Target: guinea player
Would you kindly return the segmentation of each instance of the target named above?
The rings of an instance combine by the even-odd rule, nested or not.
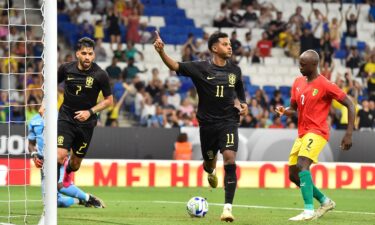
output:
[[[64,93],[64,101],[60,109],[58,119],[58,137],[57,141],[58,153],[58,168],[63,164],[71,148],[72,152],[65,172],[63,182],[63,187],[68,187],[71,183],[71,175],[73,171],[77,171],[80,167],[82,161],[88,150],[93,133],[94,128],[97,123],[97,113],[105,109],[113,104],[113,98],[107,73],[103,70],[94,62],[95,56],[94,47],[96,42],[86,37],[79,40],[76,47],[76,53],[77,61],[63,64],[58,68],[58,83],[65,82]],[[105,99],[97,103],[98,96],[101,91]]]
[[[293,146],[289,156],[289,177],[292,182],[299,186],[301,191],[304,202],[304,211],[298,215],[289,219],[292,221],[300,221],[316,219],[322,216],[327,212],[335,208],[336,203],[323,194],[313,183],[310,171],[310,164],[318,162],[318,157],[327,142],[329,138],[329,127],[327,120],[333,98],[348,108],[348,124],[346,132],[341,143],[341,149],[346,151],[350,149],[352,145],[352,134],[354,126],[355,114],[355,110],[354,105],[350,99],[341,89],[318,72],[319,54],[313,50],[307,50],[300,55],[300,71],[302,75],[296,78],[292,87],[291,94],[290,107],[286,108],[280,106],[276,108],[276,112],[280,115],[290,116],[298,112],[298,137]],[[313,205],[313,197],[320,202],[320,206],[315,212]]]
[[[208,48],[212,54],[212,58],[207,60],[188,62],[177,62],[169,57],[164,50],[164,44],[158,33],[156,32],[157,37],[155,41],[154,46],[163,61],[171,70],[176,71],[180,75],[187,76],[191,78],[197,90],[199,100],[197,116],[199,123],[202,155],[204,159],[203,166],[204,170],[208,173],[208,182],[212,188],[216,188],[218,184],[218,180],[215,172],[218,150],[223,154],[225,175],[224,179],[225,193],[225,203],[221,219],[223,221],[228,221],[232,222],[234,218],[232,214],[232,204],[237,184],[236,167],[235,161],[238,144],[238,125],[240,115],[246,115],[248,111],[243,87],[241,69],[229,60],[232,55],[232,49],[230,41],[227,34],[218,32],[211,35],[208,41]]]

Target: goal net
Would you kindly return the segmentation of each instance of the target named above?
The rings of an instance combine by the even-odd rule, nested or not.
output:
[[[46,194],[41,192],[46,188],[30,185],[33,179],[41,179],[39,170],[37,176],[31,171],[36,170],[28,151],[28,125],[32,118],[38,114],[38,110],[44,98],[49,95],[45,92],[47,88],[45,81],[49,79],[46,75],[45,35],[44,16],[44,1],[32,0],[2,0],[0,4],[0,224],[39,224],[46,209],[44,206]],[[43,167],[46,173],[46,162]]]

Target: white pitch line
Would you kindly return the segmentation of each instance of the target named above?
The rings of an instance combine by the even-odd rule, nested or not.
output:
[[[280,207],[269,206],[249,205],[238,205],[234,204],[233,207],[244,208],[266,209],[283,210],[287,210],[300,211],[304,209],[300,208]],[[172,201],[112,201],[115,202],[120,202],[126,203],[126,202],[130,203],[141,202],[147,203],[166,204],[186,204],[186,202]],[[375,212],[366,212],[352,211],[348,211],[334,210],[330,212],[339,213],[353,214],[366,215],[374,215],[375,217]],[[224,206],[224,204],[216,203],[209,203],[209,207],[210,205],[215,206]]]

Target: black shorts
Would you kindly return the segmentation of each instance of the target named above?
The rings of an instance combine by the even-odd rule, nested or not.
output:
[[[68,151],[72,150],[75,155],[80,158],[84,158],[86,154],[90,144],[94,129],[94,128],[90,127],[86,127],[78,126],[63,120],[58,120],[58,132],[57,147],[67,149]]]
[[[238,124],[231,122],[226,123],[220,123],[209,125],[204,125],[200,127],[200,135],[201,147],[202,155],[205,161],[209,161],[214,159],[219,150],[221,153],[225,150],[231,150],[237,152],[238,146]]]

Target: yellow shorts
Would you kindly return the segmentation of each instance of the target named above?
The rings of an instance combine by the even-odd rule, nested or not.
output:
[[[312,160],[314,164],[318,162],[318,157],[320,153],[323,149],[327,142],[328,141],[321,136],[313,133],[307,133],[301,138],[297,138],[294,144],[290,153],[289,160],[289,165],[296,165],[299,156],[303,156],[308,158]]]

